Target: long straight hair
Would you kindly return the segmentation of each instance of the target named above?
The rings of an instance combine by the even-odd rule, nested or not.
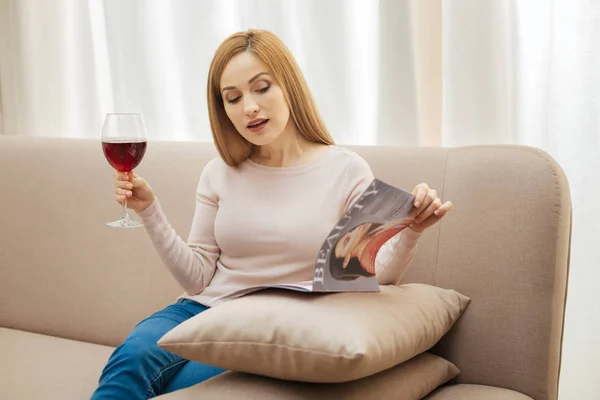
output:
[[[247,141],[235,128],[226,113],[223,99],[220,89],[220,83],[223,72],[229,61],[236,55],[245,51],[249,51],[259,58],[268,67],[281,88],[290,109],[290,114],[300,134],[309,141],[331,145],[335,144],[319,114],[316,104],[300,69],[290,51],[280,39],[271,32],[264,30],[249,30],[244,32],[238,32],[230,36],[217,48],[209,69],[207,88],[207,99],[210,122],[214,143],[222,159],[230,166],[236,166],[249,157],[253,149],[253,144]]]

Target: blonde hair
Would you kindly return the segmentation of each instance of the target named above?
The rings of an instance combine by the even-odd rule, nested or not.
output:
[[[231,35],[218,47],[211,63],[208,75],[207,92],[208,109],[213,139],[220,156],[229,166],[235,166],[249,157],[253,149],[253,145],[244,138],[235,128],[229,119],[226,113],[220,87],[221,78],[226,65],[234,56],[245,51],[251,52],[267,65],[275,79],[281,87],[285,98],[290,109],[290,114],[300,134],[308,140],[315,142],[331,145],[335,142],[328,132],[319,114],[314,100],[301,71],[290,51],[281,40],[272,33],[265,30],[249,30],[245,32],[239,32]]]

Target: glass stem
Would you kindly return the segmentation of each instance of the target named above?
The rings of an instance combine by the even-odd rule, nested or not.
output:
[[[122,207],[122,211],[121,224],[123,225],[127,225],[125,224],[129,223],[129,214],[127,206],[127,200],[126,197]]]

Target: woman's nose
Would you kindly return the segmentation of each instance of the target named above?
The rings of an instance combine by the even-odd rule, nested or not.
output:
[[[252,116],[258,113],[259,109],[259,108],[258,104],[254,101],[252,100],[251,96],[247,96],[244,103],[244,110],[247,116]]]

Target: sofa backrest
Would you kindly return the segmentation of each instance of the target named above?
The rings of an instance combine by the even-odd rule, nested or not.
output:
[[[571,202],[569,186],[563,170],[546,152],[525,146],[473,146],[456,148],[428,148],[402,149],[370,147],[358,150],[367,159],[378,177],[398,186],[410,188],[419,183],[426,182],[438,190],[442,199],[452,201],[455,209],[434,229],[428,230],[421,239],[416,257],[402,282],[422,282],[458,291],[472,298],[468,308],[453,328],[434,348],[434,352],[455,363],[461,371],[455,382],[498,386],[523,392],[537,400],[557,400],[571,239]]]
[[[379,179],[409,190],[422,181],[437,189],[444,200],[453,200],[455,210],[422,237],[416,257],[402,282],[419,282],[455,289],[471,298],[471,302],[461,319],[433,350],[456,364],[461,371],[457,382],[493,385],[517,390],[539,400],[556,400],[564,316],[570,242],[570,198],[568,185],[562,170],[546,153],[529,147],[505,146],[443,148],[350,147],[367,159]],[[117,230],[103,225],[119,217],[121,208],[113,200],[113,172],[102,154],[99,140],[0,136],[0,182],[2,186],[0,217],[0,326],[116,346],[142,318],[174,301],[183,292],[162,265],[143,229]],[[186,240],[193,212],[197,180],[204,165],[217,154],[212,143],[150,142],[145,158],[136,171],[151,183],[174,229]]]

